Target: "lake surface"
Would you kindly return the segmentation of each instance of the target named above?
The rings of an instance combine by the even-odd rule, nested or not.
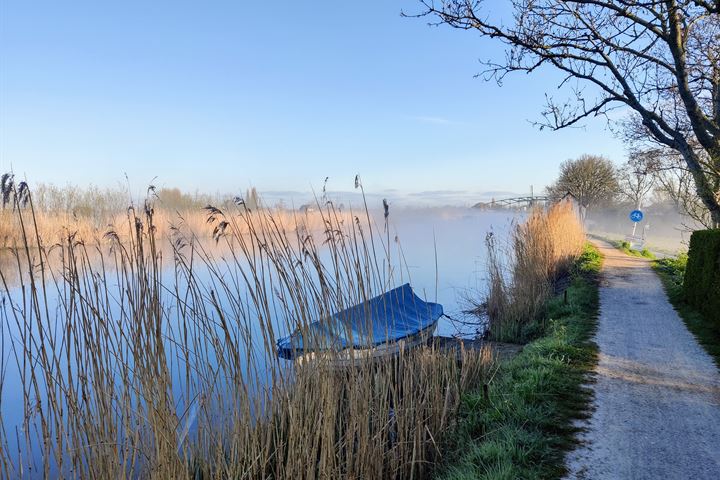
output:
[[[403,249],[411,277],[410,282],[417,294],[426,301],[433,301],[442,304],[447,315],[454,318],[469,320],[463,313],[469,306],[467,301],[468,297],[480,300],[485,292],[486,270],[486,255],[485,237],[491,231],[501,238],[505,238],[515,215],[511,212],[498,212],[448,208],[444,209],[413,210],[401,211],[395,216],[392,228],[396,231]],[[473,327],[464,327],[459,333],[451,321],[442,317],[435,335],[475,335]],[[437,269],[435,257],[437,253]]]
[[[396,284],[410,282],[417,295],[425,300],[442,304],[447,315],[457,320],[472,320],[476,318],[463,313],[469,306],[467,298],[481,300],[485,290],[486,235],[491,231],[500,238],[505,238],[516,214],[512,212],[493,212],[459,208],[395,210],[390,217],[391,256],[399,258],[401,250],[405,262],[399,261],[394,274]],[[1,416],[10,453],[27,448],[16,443],[15,431],[22,430],[25,411],[21,377],[15,357],[21,331],[13,319],[12,311],[23,302],[23,291],[16,287],[1,293],[3,303],[0,309],[2,328],[3,380],[0,395]],[[173,374],[173,390],[177,397],[176,408],[181,412],[193,406],[189,399],[198,395],[186,384],[187,373],[178,368]],[[481,327],[477,325],[461,325],[443,317],[438,324],[436,335],[474,336]],[[218,276],[199,265],[194,274],[201,284],[207,284],[208,291],[217,292],[221,302],[232,303],[222,293],[212,289],[213,279]],[[177,314],[177,308],[166,311],[170,331],[165,334],[173,338],[181,334],[182,324],[180,320],[171,318]],[[162,281],[169,290],[175,289],[172,262],[166,260]],[[56,297],[50,296],[48,309],[54,316],[62,312],[58,299],[62,298],[59,292]],[[225,253],[221,243],[208,242],[205,246],[213,256],[222,257]],[[109,303],[108,316],[117,315],[122,305]],[[288,332],[284,325],[275,325],[278,336]],[[169,363],[172,367],[178,352],[168,352]],[[254,330],[248,334],[255,339],[261,338],[260,330]],[[228,267],[228,271],[221,274],[231,277],[238,274]],[[246,335],[238,329],[233,330],[238,337]],[[265,365],[255,364],[252,369],[262,369]],[[3,262],[3,268],[13,268]],[[116,298],[123,298],[118,290]],[[208,361],[217,361],[210,355]]]

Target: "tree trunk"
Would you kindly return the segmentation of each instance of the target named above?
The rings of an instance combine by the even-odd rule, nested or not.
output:
[[[703,200],[706,206],[708,207],[710,215],[711,223],[710,227],[715,229],[720,228],[720,206],[716,200],[714,203],[714,205],[710,206]],[[715,192],[716,199],[720,194],[720,192]]]
[[[689,145],[685,144],[679,149],[684,158],[695,183],[697,195],[708,210],[711,222],[710,228],[720,228],[720,178],[715,178],[704,169],[700,160],[696,152]],[[720,156],[710,154],[710,165],[720,165]]]
[[[720,179],[709,178],[710,175],[704,171],[694,152],[683,151],[683,155],[695,182],[697,194],[700,199],[708,210],[711,222],[710,228],[720,228]],[[713,164],[720,164],[714,157],[711,162]]]
[[[712,224],[712,228],[720,228],[720,175],[711,175],[708,182],[710,185],[712,200],[712,208],[708,206],[710,212]],[[711,152],[710,163],[714,172],[720,172],[720,147],[712,153]]]

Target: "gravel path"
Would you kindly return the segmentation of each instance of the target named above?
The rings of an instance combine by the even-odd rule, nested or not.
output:
[[[661,282],[645,259],[629,257],[599,240],[598,245],[605,257],[600,293],[600,315],[596,342],[601,347],[595,385],[595,409],[590,420],[581,424],[588,429],[580,437],[582,445],[568,455],[569,479],[720,479],[720,373],[710,357],[697,342],[667,300]]]

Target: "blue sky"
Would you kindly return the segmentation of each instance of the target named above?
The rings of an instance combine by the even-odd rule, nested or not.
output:
[[[415,11],[420,7],[415,1],[319,2],[183,2],[34,2],[6,0],[0,2],[0,170],[11,169],[32,181],[109,185],[123,182],[126,172],[132,184],[144,186],[154,178],[155,185],[211,192],[239,191],[253,184],[260,190],[301,191],[320,188],[327,175],[332,189],[351,189],[354,175],[359,172],[367,189],[374,192],[442,192],[527,191],[532,183],[538,191],[555,177],[560,161],[586,153],[604,154],[621,163],[625,149],[600,120],[586,122],[587,128],[560,132],[540,131],[527,121],[539,119],[545,92],[553,92],[559,77],[552,71],[509,77],[502,87],[473,77],[482,68],[477,59],[501,59],[504,51],[499,44],[479,39],[474,33],[427,26],[426,20],[401,18],[400,10]]]

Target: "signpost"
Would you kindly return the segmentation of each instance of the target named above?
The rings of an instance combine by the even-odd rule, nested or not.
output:
[[[636,209],[631,211],[629,215],[630,220],[633,222],[633,230],[631,235],[625,238],[631,243],[631,249],[633,243],[637,244],[640,249],[644,244],[644,238],[639,239],[635,235],[638,222],[642,221],[644,216],[643,211]]]
[[[635,223],[641,222],[644,216],[642,212],[642,211],[635,209],[637,210],[634,210],[630,213],[629,218]]]

